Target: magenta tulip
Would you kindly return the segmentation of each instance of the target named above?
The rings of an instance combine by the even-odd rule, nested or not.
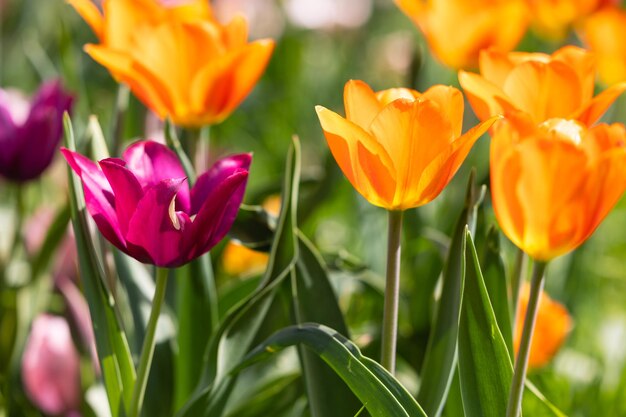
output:
[[[87,209],[104,237],[119,249],[140,261],[162,267],[176,267],[184,264],[207,252],[225,236],[234,221],[243,198],[251,159],[251,154],[234,155],[217,161],[211,169],[199,176],[195,185],[190,189],[183,169],[176,155],[164,145],[151,141],[141,141],[133,144],[124,152],[123,159],[111,158],[101,160],[98,165],[80,154],[65,149],[61,149],[69,164],[82,180]]]
[[[47,414],[56,415],[70,415],[78,410],[81,402],[80,371],[80,361],[78,353],[73,343],[68,323],[63,317],[44,314],[35,318],[22,358],[22,379],[25,390],[34,405]]]
[[[12,93],[0,89],[0,174],[10,180],[17,182],[22,182],[38,178],[50,164],[57,150],[62,134],[62,116],[65,111],[70,111],[73,103],[73,97],[63,91],[59,80],[46,82],[42,85],[30,104],[23,105],[20,99],[14,99]]]

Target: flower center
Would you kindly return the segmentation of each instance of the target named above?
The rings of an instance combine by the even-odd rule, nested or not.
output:
[[[584,125],[575,120],[568,119],[552,118],[540,124],[539,128],[546,132],[550,132],[570,141],[577,146],[581,144],[584,131],[586,130]]]

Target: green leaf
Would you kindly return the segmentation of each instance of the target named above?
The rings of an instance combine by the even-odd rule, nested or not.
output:
[[[511,318],[506,277],[506,271],[504,263],[500,253],[500,239],[497,227],[493,226],[488,230],[481,260],[484,281],[494,312],[498,326],[506,344],[510,357],[513,358],[513,340]]]
[[[242,205],[237,215],[237,217],[231,229],[228,234],[234,240],[252,249],[260,251],[270,251],[274,235],[275,219],[260,206],[254,206]]]
[[[475,174],[472,170],[468,184],[464,208],[457,222],[446,262],[442,274],[443,286],[434,321],[430,334],[420,376],[423,382],[420,386],[417,399],[429,416],[436,417],[441,414],[456,366],[457,354],[457,342],[463,282],[463,269],[465,230],[467,225],[473,230],[475,226],[477,206],[482,202],[485,190],[483,186],[477,191],[474,184]]]
[[[293,307],[297,324],[308,322],[315,322],[331,327],[343,335],[348,337],[348,331],[322,259],[313,245],[302,233],[298,233],[299,237],[299,254],[294,273],[291,280],[292,286]],[[307,349],[299,348],[302,370],[309,403],[310,412],[313,417],[341,417],[353,415],[363,406],[341,379],[328,367],[324,365],[319,357]]]
[[[363,356],[356,345],[332,329],[322,325],[311,323],[295,326],[291,326],[279,331],[248,354],[236,372],[287,347],[297,345],[304,345],[321,358],[349,386],[352,391],[362,402],[372,417],[414,417],[427,416],[415,400],[397,380],[376,362]]]
[[[566,415],[547,399],[539,389],[527,379],[525,382],[525,387],[527,388],[524,393],[523,402],[523,411],[527,412],[532,409],[532,413],[527,414],[533,417],[566,417]]]
[[[258,289],[229,312],[212,338],[205,358],[203,376],[193,396],[176,415],[180,417],[191,417],[220,415],[226,405],[230,393],[234,386],[234,379],[229,372],[236,367],[251,347],[254,339],[263,323],[272,303],[277,288],[290,274],[296,260],[298,251],[295,230],[298,188],[300,173],[300,143],[295,137],[287,158],[285,180],[283,189],[281,213],[278,222],[267,269]]]
[[[92,240],[88,225],[88,216],[86,212],[84,197],[80,180],[68,167],[71,215],[75,234],[81,277],[93,324],[97,349],[111,411],[113,417],[125,415],[126,405],[130,403],[132,392],[136,377],[134,365],[128,344],[115,311],[113,297],[108,293],[104,282],[105,278],[101,263],[98,259]],[[65,113],[64,118],[65,144],[68,149],[72,150],[76,149],[70,117]]]
[[[498,326],[480,268],[475,248],[469,230],[466,230],[465,262],[465,281],[458,342],[459,355],[458,366],[462,398],[465,417],[503,417],[506,412],[509,391],[513,374],[513,368],[507,347]]]

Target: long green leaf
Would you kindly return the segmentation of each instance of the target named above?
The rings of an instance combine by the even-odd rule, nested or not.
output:
[[[438,304],[434,322],[430,334],[420,376],[423,382],[420,386],[417,399],[429,416],[436,417],[441,414],[452,379],[456,365],[457,355],[457,342],[460,310],[463,284],[463,266],[465,231],[467,224],[473,231],[475,224],[477,207],[481,202],[484,195],[484,187],[477,191],[474,185],[475,172],[471,172],[466,195],[465,206],[457,222],[442,276],[443,283],[441,297]]]
[[[292,285],[293,307],[297,324],[308,322],[315,322],[331,327],[343,335],[348,337],[348,331],[327,273],[320,256],[313,245],[306,238],[303,234],[299,232],[299,254],[295,270],[291,281]],[[362,407],[361,403],[347,386],[329,367],[325,366],[320,358],[315,354],[307,349],[299,348],[302,370],[309,403],[310,412],[313,417],[341,417],[353,415]]]
[[[110,406],[113,417],[125,415],[125,404],[129,404],[136,377],[134,366],[126,338],[114,309],[113,298],[108,294],[104,284],[104,272],[95,251],[88,225],[88,220],[81,183],[68,166],[71,216],[75,233],[81,276],[93,323],[97,349]],[[72,125],[69,116],[64,114],[65,145],[71,150],[76,149]]]
[[[294,138],[293,145],[290,149],[286,164],[285,182],[283,188],[281,213],[278,222],[267,269],[258,289],[229,312],[212,338],[205,358],[203,376],[192,397],[176,415],[180,417],[191,417],[219,415],[225,407],[230,393],[234,386],[234,378],[229,375],[230,371],[239,364],[251,347],[253,340],[263,323],[272,303],[276,289],[289,275],[297,257],[298,248],[295,234],[296,206],[300,173],[300,147],[298,139]]]
[[[304,345],[321,358],[349,386],[352,391],[361,401],[372,417],[418,417],[426,415],[415,400],[395,378],[375,362],[362,356],[358,348],[351,342],[332,329],[322,325],[310,323],[288,327],[276,333],[248,354],[236,372],[287,347],[297,345]]]
[[[525,383],[526,391],[525,389],[523,400],[523,412],[528,412],[528,415],[534,417],[566,417],[566,415],[547,399],[539,389],[527,379]]]
[[[513,368],[507,347],[498,326],[484,281],[470,232],[466,230],[465,262],[465,281],[458,342],[459,352],[458,366],[465,417],[501,417],[505,415],[513,372]]]

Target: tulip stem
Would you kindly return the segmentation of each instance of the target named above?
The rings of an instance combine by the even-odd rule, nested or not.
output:
[[[547,263],[535,260],[533,270],[529,299],[518,353],[507,407],[506,417],[519,417],[521,412],[521,407],[530,350],[539,304],[540,297],[544,284],[544,274]]]
[[[528,261],[528,257],[525,252],[518,248],[518,250],[515,261],[513,274],[511,282],[512,309],[513,317],[512,316],[513,327],[515,327],[516,319],[518,313],[519,303],[519,295],[523,284],[527,275]]]
[[[398,317],[400,274],[401,236],[403,211],[389,211],[388,247],[387,258],[386,284],[385,288],[384,309],[382,337],[381,363],[391,374],[395,373],[396,352]]]
[[[146,387],[155,346],[155,336],[157,324],[161,309],[164,300],[167,280],[169,271],[165,268],[160,268],[156,267],[156,286],[150,315],[143,343],[137,375],[137,379],[134,388],[129,413],[129,417],[138,417],[141,410]]]

